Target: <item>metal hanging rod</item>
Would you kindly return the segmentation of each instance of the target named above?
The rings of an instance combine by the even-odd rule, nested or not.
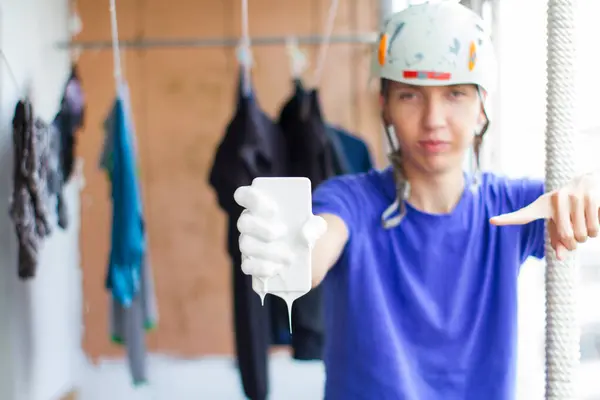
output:
[[[236,37],[229,38],[199,39],[165,39],[123,40],[118,43],[121,48],[140,49],[169,48],[197,48],[220,47],[235,47],[239,45],[240,39]],[[262,46],[285,45],[292,37],[299,45],[315,45],[320,44],[326,40],[325,36],[321,35],[295,36],[252,37],[250,41],[252,46]],[[89,50],[103,50],[112,48],[112,41],[68,41],[57,43],[57,47],[62,49]],[[369,33],[343,35],[335,35],[329,38],[331,44],[371,44],[375,42],[377,38],[377,33],[371,32]]]

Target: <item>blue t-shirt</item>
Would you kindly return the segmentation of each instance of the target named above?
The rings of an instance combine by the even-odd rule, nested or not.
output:
[[[485,173],[477,190],[466,189],[454,212],[443,215],[427,214],[407,205],[407,216],[395,229],[383,229],[380,216],[394,200],[395,190],[392,170],[388,170],[336,177],[322,184],[314,193],[313,214],[331,213],[343,219],[349,230],[349,241],[340,259],[324,279],[326,340],[324,357],[327,377],[325,399],[331,400],[507,400],[515,397],[517,321],[517,279],[521,265],[530,255],[542,259],[544,251],[544,221],[540,220],[524,226],[495,227],[488,222],[490,217],[519,209],[543,194],[543,182],[528,180],[513,180]]]

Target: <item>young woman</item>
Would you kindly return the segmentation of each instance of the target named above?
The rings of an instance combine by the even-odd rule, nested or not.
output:
[[[390,169],[331,179],[314,192],[313,213],[318,215],[306,225],[307,240],[313,247],[313,274],[315,286],[324,280],[326,301],[326,400],[507,400],[515,397],[517,320],[517,279],[521,265],[529,256],[544,257],[544,218],[549,217],[553,245],[559,258],[589,236],[598,235],[598,200],[593,197],[594,181],[585,177],[557,192],[544,194],[543,182],[525,179],[513,180],[486,173],[467,176],[462,167],[466,153],[473,145],[476,157],[488,123],[484,102],[495,81],[495,62],[491,41],[479,16],[454,1],[413,6],[391,17],[382,34],[378,58],[381,83],[382,118],[389,135],[394,135],[397,143]],[[246,274],[262,277],[274,276],[293,255],[276,240],[284,230],[276,217],[276,209],[269,199],[248,186],[236,191],[236,201],[248,210],[239,218],[240,248],[246,259],[242,267]],[[507,215],[531,204],[537,199],[536,206]]]

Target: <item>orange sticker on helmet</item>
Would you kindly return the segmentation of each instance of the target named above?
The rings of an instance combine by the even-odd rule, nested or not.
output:
[[[468,65],[469,71],[472,71],[475,67],[477,55],[476,52],[476,47],[475,42],[471,42],[469,52],[469,56]]]
[[[378,55],[378,59],[380,66],[384,66],[386,59],[387,48],[388,42],[388,38],[387,34],[382,34],[379,42]]]

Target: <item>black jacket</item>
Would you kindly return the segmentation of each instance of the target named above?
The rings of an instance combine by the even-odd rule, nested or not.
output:
[[[243,83],[240,78],[237,106],[234,115],[216,152],[210,174],[209,181],[216,194],[219,205],[228,216],[228,227],[227,248],[232,260],[233,274],[234,320],[237,359],[245,393],[248,398],[254,400],[266,400],[268,391],[268,349],[271,343],[270,326],[270,305],[272,297],[268,295],[263,308],[259,296],[253,291],[251,277],[243,274],[241,270],[241,255],[239,249],[239,234],[236,224],[242,210],[234,201],[233,194],[238,187],[251,184],[254,177],[281,176],[285,173],[286,148],[281,131],[261,110],[253,95],[244,96],[241,89]]]

